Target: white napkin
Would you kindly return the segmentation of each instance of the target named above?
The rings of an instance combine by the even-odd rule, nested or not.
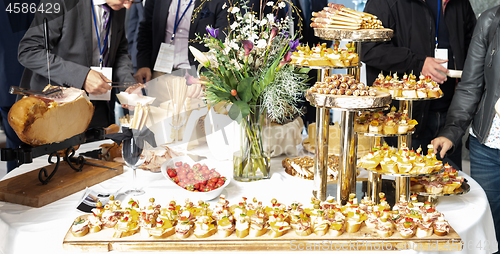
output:
[[[139,103],[143,105],[148,105],[152,103],[155,99],[154,97],[144,96],[140,96],[136,94],[130,94],[126,92],[120,92],[117,96],[117,97],[122,105],[129,105],[134,106],[138,104],[136,103]]]

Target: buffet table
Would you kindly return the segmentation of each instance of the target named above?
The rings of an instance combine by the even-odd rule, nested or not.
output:
[[[81,191],[40,208],[34,208],[10,203],[0,202],[0,253],[10,254],[23,253],[73,253],[63,249],[63,240],[74,219],[83,213],[76,208],[85,191]],[[445,253],[491,253],[497,251],[497,246],[491,212],[484,192],[480,186],[467,175],[463,174],[467,179],[471,188],[469,193],[461,196],[441,197],[437,209],[444,214],[447,220],[463,240],[463,251]],[[280,202],[287,204],[297,200],[307,206],[312,195],[313,181],[299,179],[288,175],[281,165],[281,160],[285,157],[272,158],[272,179],[246,183],[232,181],[222,192],[231,203],[238,202],[243,196],[250,199],[254,197],[266,204],[270,204],[270,199],[275,198]],[[139,203],[145,205],[150,197],[154,197],[159,204],[166,205],[172,200],[182,203],[189,196],[178,192],[176,187],[160,173],[138,170],[137,175],[138,184],[146,191],[145,195],[138,197]],[[98,192],[111,193],[122,191],[129,187],[133,176],[126,166],[123,174],[89,188]],[[47,157],[41,157],[34,160],[33,164],[26,164],[6,175],[2,180],[33,170],[46,165]],[[101,141],[82,145],[78,152],[83,152],[95,149],[102,143],[110,143],[110,141]],[[226,172],[232,169],[232,161],[217,162],[217,167]],[[209,158],[213,156],[206,147],[192,151]],[[334,184],[328,184],[328,194],[334,196],[336,188]],[[291,244],[290,251],[307,250],[299,246]],[[131,198],[120,195],[117,197],[126,202]],[[413,250],[406,250],[402,253],[417,253]],[[348,249],[355,250],[356,244],[350,247],[344,246]],[[333,250],[326,248],[317,248],[316,250]],[[457,247],[450,244],[450,249]],[[58,180],[56,174],[53,180]]]

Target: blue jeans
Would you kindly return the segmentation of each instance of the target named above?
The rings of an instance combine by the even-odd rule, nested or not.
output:
[[[491,148],[481,144],[476,137],[470,136],[470,145],[469,143],[471,174],[472,178],[477,181],[484,190],[487,196],[493,217],[497,242],[500,242],[499,235],[500,237],[500,191],[499,187],[500,181],[500,150]]]

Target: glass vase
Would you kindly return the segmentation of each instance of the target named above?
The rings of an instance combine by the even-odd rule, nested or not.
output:
[[[235,180],[244,182],[253,181],[270,178],[270,156],[269,145],[264,145],[270,143],[270,122],[267,116],[265,107],[259,106],[250,106],[250,114],[242,120],[237,132],[235,130],[236,140],[236,151],[233,155],[233,165],[234,169],[233,176]]]

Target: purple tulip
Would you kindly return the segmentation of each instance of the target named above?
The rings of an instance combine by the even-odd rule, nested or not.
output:
[[[289,43],[291,53],[292,52],[298,51],[297,50],[297,46],[299,46],[299,39],[294,40],[296,41],[291,40]]]
[[[213,29],[212,27],[208,26],[207,25],[206,30],[209,34],[212,37],[216,39],[218,39],[219,31],[218,27],[217,29]]]
[[[240,42],[242,43],[244,47],[245,53],[245,54],[243,55],[248,56],[253,49],[254,45],[253,44],[250,40],[244,40]]]

